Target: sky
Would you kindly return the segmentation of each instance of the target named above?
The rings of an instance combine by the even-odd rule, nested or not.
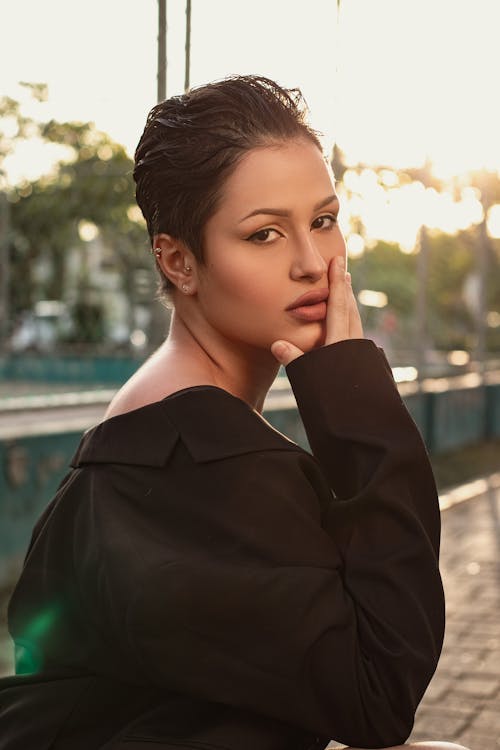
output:
[[[399,169],[432,161],[434,174],[444,180],[473,168],[500,169],[500,99],[497,92],[500,69],[500,0],[341,0],[339,14],[336,0],[192,0],[191,85],[198,85],[233,74],[256,73],[272,77],[286,87],[300,87],[309,105],[311,125],[323,132],[326,152],[337,142],[350,164],[363,163]],[[156,102],[158,0],[0,0],[2,31],[0,47],[0,93],[25,98],[26,90],[17,86],[19,81],[48,83],[49,100],[30,112],[41,119],[93,121],[133,154],[149,110]],[[411,252],[422,222],[453,232],[481,220],[482,210],[476,196],[464,191],[459,201],[424,190],[422,186],[392,192],[392,203],[373,181],[373,173],[356,182],[368,236],[397,240]],[[167,96],[183,93],[184,80],[185,0],[167,0]],[[6,164],[11,180],[34,179],[50,168],[58,150],[29,141]],[[500,208],[497,215],[492,232],[500,237]],[[344,228],[349,233],[347,209]]]
[[[491,0],[342,0],[339,18],[336,0],[192,0],[192,49],[191,84],[195,85],[236,73],[262,73],[287,86],[300,86],[309,104],[312,124],[324,132],[327,147],[336,140],[352,162],[386,163],[395,167],[416,165],[431,157],[437,172],[445,176],[472,167],[500,168],[500,108],[496,91],[500,64],[500,1]],[[157,0],[0,0],[3,33],[0,48],[0,93],[18,94],[17,81],[41,81],[49,84],[49,101],[44,108],[45,114],[61,119],[92,120],[133,152],[149,110],[156,98],[157,32]],[[185,0],[168,0],[168,95],[181,93],[184,79],[184,38]]]

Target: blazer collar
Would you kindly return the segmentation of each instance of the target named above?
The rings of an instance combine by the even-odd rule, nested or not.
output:
[[[164,466],[180,438],[195,462],[205,462],[256,451],[269,450],[301,450],[297,445],[272,427],[269,423],[242,400],[220,388],[206,385],[188,388],[173,394],[162,400],[104,421],[86,432],[71,462],[71,467],[76,467],[90,463],[111,463],[153,466]]]

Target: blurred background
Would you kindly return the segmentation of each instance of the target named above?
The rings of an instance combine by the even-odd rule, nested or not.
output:
[[[85,0],[2,0],[0,62],[0,587],[8,588],[17,573],[33,522],[62,477],[83,430],[99,420],[111,396],[167,334],[169,314],[155,298],[156,282],[145,226],[134,200],[131,159],[149,110],[157,100],[183,92],[185,88],[236,73],[260,73],[302,90],[310,108],[310,120],[321,132],[336,175],[351,272],[367,335],[384,347],[405,400],[424,435],[442,487],[499,469],[500,431],[500,111],[498,96],[500,4],[494,0],[296,0]],[[285,377],[279,377],[270,395],[265,416],[299,442],[305,442]]]
[[[24,354],[33,376],[32,356],[74,355],[85,358],[101,355],[141,358],[165,336],[167,315],[155,301],[155,280],[144,225],[133,195],[132,156],[147,114],[156,99],[229,74],[253,72],[270,76],[287,86],[300,86],[309,104],[312,123],[324,133],[325,150],[332,155],[342,206],[341,221],[348,245],[352,272],[367,332],[383,344],[395,365],[415,367],[423,375],[446,374],[495,360],[500,348],[500,110],[494,93],[500,8],[496,2],[457,3],[452,0],[313,0],[309,3],[284,1],[172,0],[166,4],[159,49],[160,6],[156,0],[66,2],[59,0],[4,2],[2,6],[3,43],[0,53],[0,274],[0,348],[20,373]]]

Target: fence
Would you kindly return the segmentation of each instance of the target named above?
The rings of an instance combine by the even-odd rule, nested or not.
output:
[[[54,493],[67,468],[84,430],[99,421],[113,392],[110,381],[137,367],[137,362],[128,359],[106,364],[101,361],[87,362],[83,370],[94,385],[97,378],[105,388],[17,399],[13,397],[0,399],[0,585],[7,583],[18,568],[28,542],[34,522]],[[483,383],[477,375],[471,374],[450,378],[429,379],[420,384],[402,384],[399,389],[409,410],[416,422],[431,453],[438,454],[489,438],[500,437],[500,371],[487,373],[487,381]],[[287,379],[279,376],[266,401],[264,416],[277,429],[307,448],[306,436]],[[58,374],[68,383],[72,363],[53,362],[52,377],[57,380]],[[47,377],[46,364],[32,362],[31,377]],[[82,377],[81,360],[75,370]]]

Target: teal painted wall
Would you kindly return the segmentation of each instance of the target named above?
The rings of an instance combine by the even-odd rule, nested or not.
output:
[[[126,357],[50,356],[44,356],[24,354],[18,357],[11,357],[0,360],[0,378],[13,381],[19,380],[52,383],[56,382],[73,383],[123,383],[137,370],[143,360],[130,357]]]
[[[66,473],[81,436],[78,431],[55,434],[27,436],[8,440],[0,440],[0,586],[12,560],[19,561],[27,546],[34,523],[54,494],[58,485]],[[481,388],[464,388],[435,393],[429,392],[411,394],[405,398],[409,410],[418,425],[430,451],[436,453],[454,449],[485,438],[500,436],[500,383]],[[265,418],[277,429],[307,449],[307,440],[303,426],[296,408],[264,412]]]

